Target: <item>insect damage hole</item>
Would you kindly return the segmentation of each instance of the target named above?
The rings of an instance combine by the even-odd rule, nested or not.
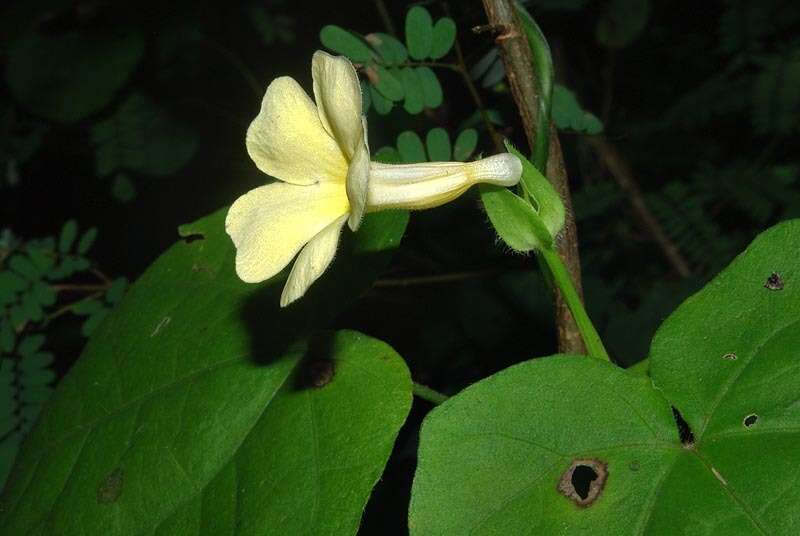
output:
[[[784,282],[782,276],[777,272],[772,272],[765,282],[764,287],[770,290],[775,291],[779,291],[784,289]]]
[[[751,414],[746,416],[743,420],[743,426],[748,429],[751,428],[756,425],[757,422],[759,418],[757,414]]]
[[[607,464],[599,459],[585,459],[583,460],[574,460],[568,469],[562,475],[558,487],[559,492],[581,507],[587,507],[594,503],[602,492],[608,475]]]
[[[695,439],[690,427],[679,411],[673,405],[672,409],[673,415],[678,431],[680,440],[685,448],[692,449],[694,446]]]

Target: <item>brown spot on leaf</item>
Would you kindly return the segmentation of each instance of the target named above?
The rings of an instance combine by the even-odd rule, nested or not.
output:
[[[97,501],[101,504],[110,504],[116,502],[121,494],[123,489],[124,479],[124,472],[122,468],[118,467],[108,475],[100,483],[97,490]]]
[[[570,466],[562,475],[557,488],[560,493],[571,500],[578,506],[584,508],[591,506],[602,493],[608,475],[607,464],[599,459],[594,458],[574,460]]]
[[[772,272],[772,273],[767,279],[764,285],[768,290],[779,291],[784,289],[784,282],[780,274],[776,272]]]

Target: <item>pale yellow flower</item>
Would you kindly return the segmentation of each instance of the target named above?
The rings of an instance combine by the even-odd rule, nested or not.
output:
[[[365,213],[389,208],[422,209],[437,206],[456,198],[474,184],[481,182],[509,186],[518,183],[522,168],[518,158],[507,153],[468,163],[450,162],[392,165],[370,162],[365,120],[362,116],[362,98],[356,71],[347,59],[318,51],[313,55],[312,70],[315,105],[295,80],[289,77],[276,78],[268,87],[259,112],[247,131],[246,142],[248,153],[261,171],[280,180],[254,189],[235,201],[227,213],[226,230],[236,246],[236,273],[245,282],[261,282],[277,274],[297,256],[281,296],[281,306],[285,306],[302,296],[333,260],[344,223],[356,232]]]

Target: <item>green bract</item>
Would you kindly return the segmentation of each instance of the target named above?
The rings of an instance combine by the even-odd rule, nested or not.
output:
[[[702,291],[686,301],[662,326],[652,342],[649,378],[626,372],[606,363],[585,357],[558,356],[522,363],[479,382],[431,412],[424,422],[409,519],[412,534],[570,534],[583,532],[606,534],[791,534],[800,523],[798,475],[800,432],[800,366],[800,339],[796,327],[800,319],[800,220],[791,220],[767,231]]]
[[[523,252],[548,248],[552,248],[555,238],[563,226],[565,216],[563,203],[554,188],[544,176],[510,143],[506,142],[507,150],[519,158],[523,166],[521,183],[526,199],[515,194],[508,189],[489,186],[481,186],[481,198],[490,220],[493,226],[506,245],[515,251]]]

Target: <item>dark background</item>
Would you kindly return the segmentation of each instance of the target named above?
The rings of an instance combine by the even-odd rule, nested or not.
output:
[[[387,30],[373,1],[318,2],[298,0],[249,2],[106,2],[24,1],[8,3],[0,17],[3,70],[0,142],[0,226],[21,241],[58,233],[65,221],[74,218],[82,229],[96,225],[100,234],[89,255],[94,266],[110,277],[134,279],[177,238],[176,227],[227,204],[264,180],[246,154],[243,135],[271,78],[288,74],[310,89],[310,61],[324,24],[335,24],[361,34]],[[799,212],[797,133],[800,104],[800,44],[795,1],[642,1],[538,0],[526,4],[550,40],[559,82],[574,91],[584,108],[602,119],[605,137],[631,169],[646,204],[691,270],[680,275],[632,211],[630,201],[583,134],[567,131],[561,133],[574,200],[588,308],[613,356],[626,365],[644,358],[652,332],[677,304],[727,264],[761,229]],[[388,341],[407,359],[415,379],[449,394],[514,362],[555,352],[551,297],[531,257],[510,254],[496,239],[473,191],[457,202],[433,211],[412,214],[409,230],[384,280],[457,273],[456,282],[397,287],[381,282],[338,319],[335,326],[354,328]],[[116,150],[131,150],[110,173],[98,165],[97,129],[135,95],[142,95],[163,120],[164,147],[177,139],[191,139],[190,149],[147,153],[142,164],[135,155],[147,144],[133,133]],[[74,68],[59,79],[43,56],[63,65],[81,64],[58,44],[67,35],[102,47],[135,34],[142,48],[134,64],[107,98],[100,94],[120,62],[93,58],[91,84],[79,94],[95,110],[65,121],[76,97],[63,82],[77,78]],[[369,111],[371,148],[391,145],[403,129],[423,133],[437,125],[457,134],[476,109],[457,73],[441,71],[445,105],[412,117],[399,109],[384,117]],[[383,482],[376,490],[364,524],[365,534],[404,526],[418,424],[429,406],[419,401],[401,437]],[[469,28],[486,22],[480,1],[450,2],[467,62],[471,67],[494,46],[490,35],[472,33]],[[487,105],[499,115],[499,130],[522,147],[526,143],[504,80],[485,87],[476,82]],[[51,343],[59,372],[67,370],[82,348],[79,316],[64,315],[51,329],[62,334]],[[43,112],[24,83],[44,79],[36,88],[50,100],[63,93],[58,109]],[[408,2],[386,2],[391,19],[401,35]],[[600,20],[625,38],[617,44],[597,38]],[[422,2],[437,19],[446,13],[443,2]],[[491,152],[490,140],[479,122],[480,150]],[[36,38],[34,51],[19,44]],[[642,5],[649,6],[644,18],[635,13]]]

